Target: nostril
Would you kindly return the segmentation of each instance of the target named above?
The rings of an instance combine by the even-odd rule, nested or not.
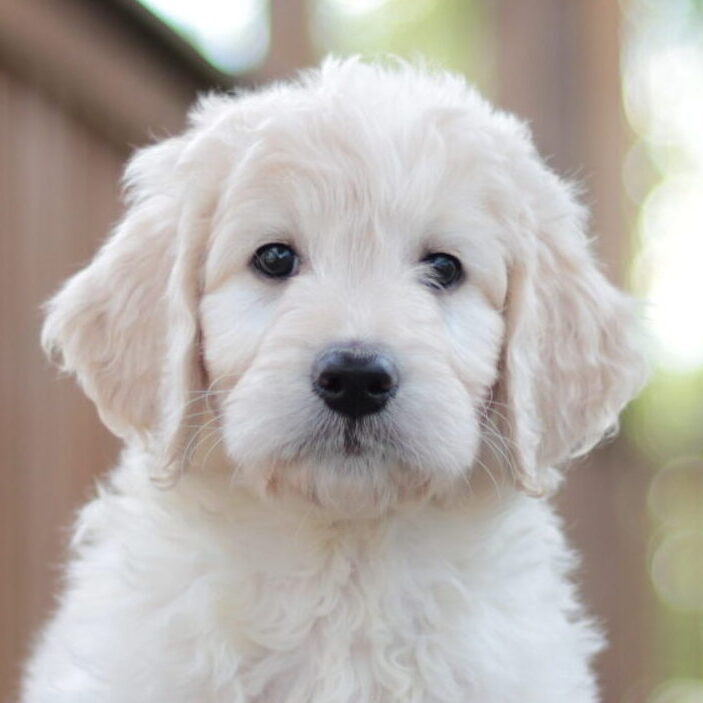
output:
[[[344,385],[342,377],[338,374],[330,372],[322,372],[318,377],[316,382],[318,387],[324,391],[332,395],[337,395],[342,393],[344,389]]]
[[[369,379],[366,390],[370,394],[376,396],[381,396],[389,394],[393,389],[395,384],[391,376],[385,373]]]

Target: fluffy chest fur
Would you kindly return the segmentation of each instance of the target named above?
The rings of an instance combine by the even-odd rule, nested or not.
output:
[[[329,520],[301,504],[284,511],[220,484],[189,477],[174,491],[163,492],[126,466],[116,475],[115,486],[86,507],[81,516],[66,605],[45,638],[47,659],[38,658],[38,668],[52,676],[54,667],[63,673],[53,681],[53,701],[124,703],[135,700],[217,703],[259,702],[450,701],[501,703],[511,701],[593,701],[594,694],[585,662],[598,647],[599,639],[579,616],[571,587],[563,578],[572,563],[553,515],[545,503],[516,495],[486,496],[456,511],[411,505],[386,518],[349,522]],[[59,658],[51,638],[69,636]],[[155,678],[153,670],[168,671],[168,676]]]

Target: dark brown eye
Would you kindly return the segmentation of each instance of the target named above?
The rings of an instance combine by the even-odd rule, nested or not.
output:
[[[257,249],[252,259],[252,266],[262,274],[270,278],[286,278],[295,274],[299,263],[299,259],[295,251],[290,246],[280,243],[272,243],[261,246]]]
[[[427,276],[425,280],[427,284],[434,288],[445,289],[457,284],[461,281],[464,275],[461,263],[457,258],[449,254],[443,253],[434,253],[426,256],[422,259],[422,263],[427,264]]]

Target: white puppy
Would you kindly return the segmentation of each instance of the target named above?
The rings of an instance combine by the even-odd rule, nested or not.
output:
[[[43,341],[76,375],[107,426],[126,442],[119,465],[78,519],[62,598],[25,672],[23,703],[431,703],[591,703],[599,698],[588,663],[602,642],[578,604],[569,576],[573,561],[547,497],[559,481],[555,468],[594,445],[609,429],[644,378],[633,330],[633,305],[604,279],[589,251],[583,211],[567,186],[541,163],[521,122],[494,110],[456,76],[399,65],[391,69],[332,59],[297,81],[237,97],[213,96],[200,101],[184,134],[139,151],[126,171],[128,213],[92,263],[70,280],[49,305]]]

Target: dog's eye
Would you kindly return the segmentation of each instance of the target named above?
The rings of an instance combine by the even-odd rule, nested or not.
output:
[[[463,277],[463,269],[460,261],[455,257],[449,254],[443,253],[434,253],[426,256],[422,259],[422,263],[426,264],[428,268],[428,274],[425,282],[432,287],[445,289],[457,284]]]
[[[255,269],[264,275],[271,278],[286,278],[295,274],[297,270],[299,261],[297,254],[290,246],[280,243],[272,243],[261,246],[257,249],[252,259],[252,264]]]

